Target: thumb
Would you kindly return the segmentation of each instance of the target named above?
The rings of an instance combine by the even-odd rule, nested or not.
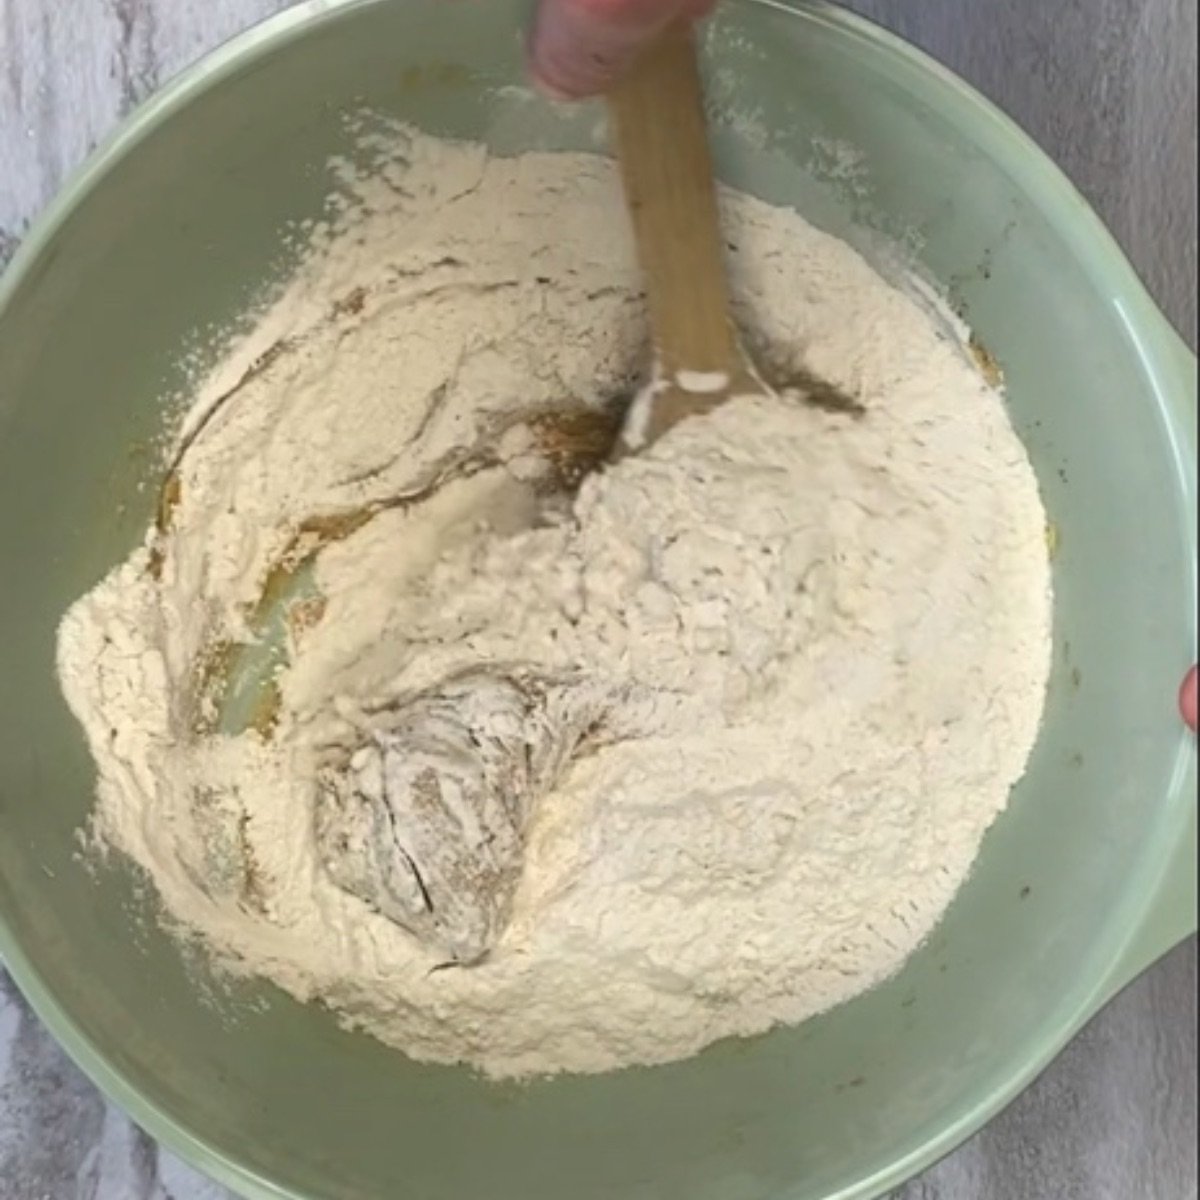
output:
[[[597,94],[611,86],[632,63],[638,52],[677,19],[702,16],[711,6],[711,0],[540,0],[529,43],[530,70],[536,83],[547,93],[565,100]]]

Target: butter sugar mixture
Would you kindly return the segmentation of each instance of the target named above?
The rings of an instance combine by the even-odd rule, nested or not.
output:
[[[722,198],[739,323],[782,383],[778,399],[736,399],[611,467],[565,478],[555,438],[564,413],[603,414],[646,369],[645,317],[616,175],[606,159],[569,153],[492,157],[482,147],[393,130],[365,177],[343,168],[340,216],[315,230],[292,281],[198,388],[171,450],[158,518],[138,550],[67,612],[58,643],[62,687],[88,738],[100,779],[91,833],[147,872],[170,922],[200,936],[222,968],[266,978],[417,1059],[467,1063],[493,1076],[598,1071],[683,1058],[717,1039],[804,1020],[888,978],[930,932],[970,870],[983,836],[1022,773],[1039,724],[1049,663],[1050,590],[1042,508],[1032,470],[998,393],[928,307],[880,278],[854,251],[787,211],[732,192]],[[475,944],[454,912],[452,863],[430,884],[380,822],[420,818],[382,803],[434,756],[462,798],[450,824],[422,826],[420,863],[436,863],[454,835],[519,839],[525,859],[497,946],[470,966],[412,936],[425,910],[443,914],[446,945]],[[824,406],[789,380],[822,380],[852,404]]]

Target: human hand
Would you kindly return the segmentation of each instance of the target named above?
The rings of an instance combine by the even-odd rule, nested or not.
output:
[[[545,91],[562,99],[576,99],[604,92],[625,72],[641,49],[674,22],[699,19],[710,11],[716,0],[539,0],[529,44],[530,71],[536,83]]]
[[[1184,721],[1193,732],[1197,731],[1198,686],[1197,667],[1193,666],[1185,677],[1179,693],[1179,708]]]

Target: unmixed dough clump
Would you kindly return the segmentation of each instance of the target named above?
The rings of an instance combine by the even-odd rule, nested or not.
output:
[[[786,386],[778,399],[740,399],[676,428],[652,447],[565,490],[546,412],[591,411],[632,390],[646,365],[645,317],[617,182],[608,161],[575,154],[490,157],[482,148],[393,130],[366,179],[344,169],[339,220],[318,230],[291,285],[201,387],[177,437],[157,522],[142,547],[69,611],[60,630],[61,680],[99,766],[94,834],[148,871],[172,920],[201,935],[224,966],[262,975],[419,1059],[468,1062],[492,1075],[603,1070],[688,1056],[716,1039],[803,1020],[889,977],[928,934],[966,876],[983,836],[1023,769],[1039,723],[1048,664],[1049,592],[1043,514],[1032,470],[996,393],[929,309],[882,280],[851,250],[789,212],[734,193],[723,196],[738,317],[763,362],[854,398],[854,411],[827,411]],[[401,859],[381,854],[361,805],[411,768],[412,737],[461,763],[462,795],[499,762],[464,758],[439,721],[464,712],[461,688],[479,674],[461,744],[503,751],[536,704],[553,728],[522,768],[523,808],[499,815],[527,845],[510,921],[496,949],[474,967],[449,966],[396,923],[424,903]]]

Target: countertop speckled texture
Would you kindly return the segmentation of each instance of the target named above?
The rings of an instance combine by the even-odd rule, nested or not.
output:
[[[996,100],[1060,162],[1108,222],[1165,309],[1194,346],[1196,321],[1196,0],[856,0],[852,6],[921,44]],[[1190,1200],[1197,1196],[1196,948],[1193,940],[1157,965],[1098,1017],[1030,1090],[968,1145],[897,1194],[896,1200]],[[209,47],[285,5],[285,0],[0,0],[0,264],[68,172],[128,108]],[[227,1200],[229,1194],[165,1153],[101,1098],[59,1051],[0,970],[0,1200]]]

